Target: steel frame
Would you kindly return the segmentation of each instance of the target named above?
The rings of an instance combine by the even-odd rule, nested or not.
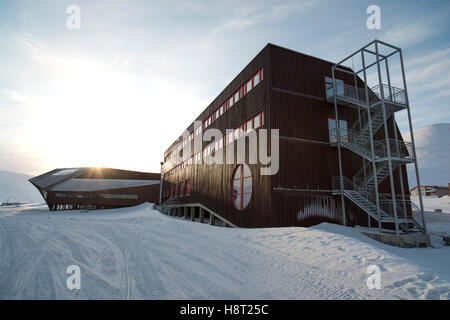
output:
[[[380,196],[378,188],[376,160],[374,145],[374,133],[372,129],[371,110],[371,106],[369,100],[369,93],[370,89],[367,83],[367,74],[369,68],[376,66],[376,73],[380,90],[381,108],[383,116],[383,124],[385,136],[390,185],[395,227],[395,231],[397,235],[400,233],[396,194],[394,186],[393,167],[388,131],[384,87],[387,85],[389,92],[391,99],[393,98],[389,64],[389,59],[398,54],[401,70],[401,74],[405,100],[405,108],[407,112],[413,153],[415,173],[419,193],[420,209],[422,212],[422,219],[423,229],[426,234],[426,227],[423,213],[424,209],[415,147],[413,128],[407,91],[403,58],[401,49],[397,47],[376,39],[351,54],[333,66],[331,71],[333,82],[333,98],[335,115],[335,119],[339,119],[336,78],[336,72],[342,72],[353,75],[355,88],[357,86],[357,78],[361,73],[364,83],[364,88],[366,104],[366,108],[361,108],[358,104],[358,117],[360,129],[361,129],[361,110],[367,117],[367,121],[369,128],[371,161],[375,188],[375,193],[378,221],[378,229],[382,232],[382,221],[380,211]],[[342,146],[340,134],[340,122],[336,121],[337,144],[339,168],[339,178],[343,225],[346,225],[345,205],[344,194],[344,179],[342,171]],[[403,180],[403,174],[400,166],[399,174],[400,178],[401,203],[405,215],[407,210]],[[393,128],[396,154],[399,155],[399,145],[394,111],[392,112],[393,122]],[[360,58],[362,68],[357,71],[353,71],[353,58]],[[384,61],[387,84],[383,83],[381,66]],[[375,58],[375,62],[366,65],[366,59],[365,55],[370,55]],[[352,68],[346,67],[344,64],[352,60]],[[388,52],[384,54],[380,54],[380,48]],[[366,161],[363,157],[363,166],[366,166]],[[369,215],[369,227],[371,227]]]

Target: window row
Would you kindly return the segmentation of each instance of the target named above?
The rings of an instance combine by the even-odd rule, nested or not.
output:
[[[198,152],[188,159],[187,159],[176,166],[166,173],[164,175],[165,178],[170,176],[181,170],[185,169],[191,165],[201,163],[203,159],[211,155],[218,150],[220,150],[229,144],[235,141],[244,136],[248,133],[259,128],[264,125],[264,111],[261,111],[249,119],[245,121],[239,125],[226,135],[226,134],[216,141],[214,141],[207,145],[202,151]]]
[[[226,99],[224,103],[214,111],[212,113],[202,124],[203,129],[207,128],[210,125],[241,99],[249,92],[261,82],[263,78],[263,68],[261,68],[249,79],[233,94],[227,99]]]
[[[166,198],[186,197],[190,196],[190,191],[191,187],[190,180],[186,180],[173,185],[172,184],[170,188],[165,188],[163,192],[163,197]]]
[[[185,145],[193,140],[194,136],[199,134],[221,116],[255,87],[263,80],[263,68],[261,68],[249,79],[230,97],[225,100],[225,102],[214,111],[212,113],[207,119],[203,121],[202,125],[194,129],[194,131],[190,133],[189,137],[181,143],[166,157],[165,161],[167,161],[167,158],[173,158],[173,153],[180,152]]]
[[[107,199],[131,199],[136,200],[138,199],[138,195],[126,194],[99,194],[100,197]],[[98,194],[85,194],[65,193],[55,193],[56,198],[57,197],[70,198],[96,198]]]

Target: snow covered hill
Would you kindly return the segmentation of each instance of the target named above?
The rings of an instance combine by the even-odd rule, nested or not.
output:
[[[0,208],[0,299],[247,299],[450,299],[450,247],[401,249],[379,243],[363,235],[356,229],[326,223],[310,228],[283,228],[249,229],[215,227],[159,214],[148,203],[136,207],[94,211],[85,214],[79,211],[50,212],[43,206],[34,205]],[[70,290],[66,288],[67,267],[75,264],[81,269],[81,290]],[[366,284],[368,276],[367,266],[377,265],[381,272],[381,289],[368,289]],[[439,219],[439,226],[450,225],[450,220],[443,216]]]
[[[414,135],[420,175],[422,185],[439,185],[446,186],[450,181],[450,123],[440,123],[414,130]],[[408,165],[408,176],[410,183],[410,187],[416,185],[416,181],[413,169],[414,165]],[[411,141],[409,132],[403,135],[404,140]]]
[[[40,203],[44,202],[44,201],[38,190],[27,180],[33,177],[28,175],[7,171],[0,171],[0,203],[9,201],[10,202],[33,203]]]

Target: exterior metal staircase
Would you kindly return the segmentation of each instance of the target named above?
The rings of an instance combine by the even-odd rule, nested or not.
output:
[[[424,213],[409,200],[403,199],[395,204],[397,218],[395,217],[394,208],[394,202],[390,199],[380,195],[377,202],[375,187],[375,181],[377,181],[377,185],[381,184],[390,174],[386,140],[372,140],[374,148],[375,159],[372,158],[371,147],[371,139],[369,126],[372,125],[372,134],[376,133],[384,125],[383,112],[378,110],[371,118],[371,122],[367,122],[363,125],[360,125],[359,120],[353,124],[347,137],[341,137],[340,145],[369,161],[368,165],[364,165],[353,177],[353,181],[343,176],[343,182],[344,186],[343,195],[354,203],[371,217],[381,223],[398,223],[401,231],[406,233],[415,232],[425,232],[425,228],[419,219],[413,219],[411,207],[418,211],[420,216]],[[408,142],[400,140],[388,139],[390,150],[392,171],[400,167],[403,164],[409,163],[414,161],[412,149],[412,145]],[[333,177],[333,190],[340,192],[340,182],[339,177]],[[373,166],[370,162],[375,162],[376,172],[374,176]],[[338,143],[336,138],[333,146]]]
[[[408,199],[401,200],[399,199],[396,204],[397,219],[394,214],[394,204],[392,200],[381,195],[379,195],[379,199],[377,204],[377,199],[374,194],[374,190],[368,187],[361,187],[361,185],[356,183],[345,177],[343,177],[343,182],[344,186],[343,195],[354,203],[371,217],[377,221],[386,224],[398,222],[400,226],[400,230],[405,233],[420,232],[425,233],[425,228],[421,221],[422,212],[413,202]],[[335,176],[332,181],[335,194],[340,194],[340,177]]]
[[[414,137],[409,106],[404,67],[401,49],[381,41],[374,40],[331,67],[331,79],[326,77],[325,82],[326,99],[334,105],[335,119],[340,119],[339,114],[342,107],[350,107],[357,110],[359,120],[353,123],[349,130],[341,131],[340,120],[336,120],[336,125],[330,131],[330,144],[338,148],[339,176],[332,178],[333,194],[341,196],[342,220],[346,225],[345,198],[349,199],[370,217],[376,221],[380,230],[390,229],[394,223],[395,234],[415,232],[426,234],[422,197],[419,191],[420,209],[410,200],[409,195],[405,194],[405,188],[401,166],[410,163],[414,163],[418,190],[420,189],[420,180],[414,146]],[[347,149],[361,157],[363,165],[351,179],[343,175],[342,149]],[[409,128],[411,133],[411,143],[399,140],[395,123],[395,112],[403,110],[407,112]],[[402,80],[401,89],[392,85],[389,64],[398,57],[401,77],[395,77],[396,81]],[[390,192],[388,197],[379,192],[378,186],[389,178]],[[389,134],[389,130],[385,126],[391,117],[393,121],[393,138]],[[376,141],[373,136],[384,127],[384,138]],[[368,74],[376,85],[369,87]],[[348,65],[359,66],[355,71]],[[394,170],[398,170],[398,178],[394,176]],[[370,218],[368,222],[370,228],[372,223]]]

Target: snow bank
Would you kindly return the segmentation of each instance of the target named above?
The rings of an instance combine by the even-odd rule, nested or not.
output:
[[[356,229],[330,224],[322,224],[312,228],[237,229],[216,227],[162,215],[147,204],[135,207],[82,213],[78,211],[62,212],[48,212],[44,206],[22,206],[0,209],[0,299],[259,299],[450,299],[450,248],[400,249],[379,243],[363,235]],[[81,290],[66,289],[66,267],[75,264],[81,268]],[[370,290],[366,287],[367,267],[374,264],[380,268],[382,289]]]
[[[450,214],[450,197],[448,196],[444,196],[440,198],[436,196],[423,196],[422,199],[423,199],[424,209],[425,211],[429,211],[431,212],[435,210],[433,209],[441,209],[443,213],[445,213]],[[411,200],[420,208],[419,197],[411,197]]]

